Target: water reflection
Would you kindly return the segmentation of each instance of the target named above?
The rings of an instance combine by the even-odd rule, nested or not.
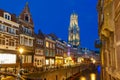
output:
[[[86,76],[81,76],[79,80],[90,80],[88,79],[92,80],[96,80],[96,74],[94,73],[90,73],[90,75]]]
[[[100,79],[100,75],[101,67],[99,66],[97,66],[96,69],[92,69],[90,68],[80,72],[78,77],[74,78],[74,80],[102,80]]]
[[[97,69],[98,74],[100,74],[101,68],[100,64],[99,66],[98,64]]]
[[[91,73],[90,75],[90,79],[92,80],[96,80],[96,74],[95,73]]]
[[[83,76],[79,78],[81,79],[79,80],[85,80],[87,79]]]

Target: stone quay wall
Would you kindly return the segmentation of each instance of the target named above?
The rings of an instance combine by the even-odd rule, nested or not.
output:
[[[82,71],[88,68],[88,66],[86,65],[81,65],[77,66],[70,66],[62,68],[54,69],[50,69],[46,71],[41,72],[37,72],[31,73],[25,75],[26,77],[26,79],[33,80],[65,80],[74,75],[81,72]]]

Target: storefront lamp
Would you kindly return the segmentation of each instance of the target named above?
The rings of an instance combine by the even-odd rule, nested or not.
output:
[[[24,50],[22,49],[24,48],[20,48],[19,50],[20,54],[22,54]]]

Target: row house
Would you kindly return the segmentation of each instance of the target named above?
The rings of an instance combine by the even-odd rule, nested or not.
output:
[[[44,35],[39,29],[38,34],[35,34],[35,42],[33,43],[35,43],[34,47],[35,45],[35,49],[34,60],[34,66],[37,67],[41,67],[45,66],[45,57],[44,53],[45,51],[44,52],[45,46],[44,47],[45,43],[45,41],[44,43],[45,39]]]
[[[23,10],[19,16],[18,19],[18,23],[20,24],[19,29],[19,34],[20,42],[19,47],[21,47],[25,50],[24,51],[22,54],[22,63],[23,67],[27,67],[32,66],[34,53],[34,47],[33,43],[34,37],[34,25],[30,11],[29,6],[28,8],[28,4],[27,2]]]
[[[56,43],[52,38],[51,36],[47,35],[45,35],[45,55],[44,53],[45,57],[45,64],[46,66],[50,66],[50,67],[55,65],[55,43]]]
[[[0,63],[2,67],[7,66],[12,66],[10,67],[17,66],[16,64],[18,51],[17,48],[18,50],[19,38],[19,32],[18,34],[19,30],[19,24],[18,24],[16,19],[16,15],[10,13],[0,9]]]
[[[77,58],[76,60],[77,56],[77,48],[75,48],[71,46],[71,47],[68,48],[69,51],[69,55],[71,58],[70,64],[71,62],[73,64],[77,62]]]
[[[49,34],[50,38],[54,41],[55,41],[55,66],[59,66],[57,67],[64,65],[71,65],[77,62],[78,55],[77,52],[78,54],[78,49],[73,47],[74,46],[70,45],[66,42],[60,39],[54,34]]]
[[[23,10],[19,16],[18,18],[15,14],[12,14],[6,11],[0,9],[0,63],[2,67],[8,67],[8,66],[12,68],[19,67],[20,62],[22,62],[22,66],[20,67],[27,67],[27,68],[31,66],[32,68],[33,61],[34,49],[33,45],[34,35],[34,26],[28,5],[28,4],[27,2]],[[20,55],[21,55],[19,51],[20,48],[23,48],[24,50],[22,54],[22,58]]]
[[[66,64],[67,58],[68,56],[69,58],[68,53],[68,43],[64,41],[63,40],[64,46],[64,51],[63,56],[64,60],[63,58],[63,63]]]
[[[58,40],[56,40],[55,51],[56,49],[55,58],[55,62],[56,66],[60,66],[64,64],[64,55],[65,49],[65,45],[62,41]]]
[[[63,65],[64,63],[64,55],[66,46],[65,48],[66,45],[65,42],[57,37],[54,33],[49,33],[51,34],[47,34],[56,42],[55,45],[55,66],[59,67]]]

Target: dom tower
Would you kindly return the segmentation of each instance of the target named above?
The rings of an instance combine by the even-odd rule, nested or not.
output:
[[[68,42],[70,44],[74,46],[72,47],[78,47],[80,44],[80,39],[79,32],[78,19],[78,15],[74,13],[72,13],[70,17],[70,24],[69,29]]]

